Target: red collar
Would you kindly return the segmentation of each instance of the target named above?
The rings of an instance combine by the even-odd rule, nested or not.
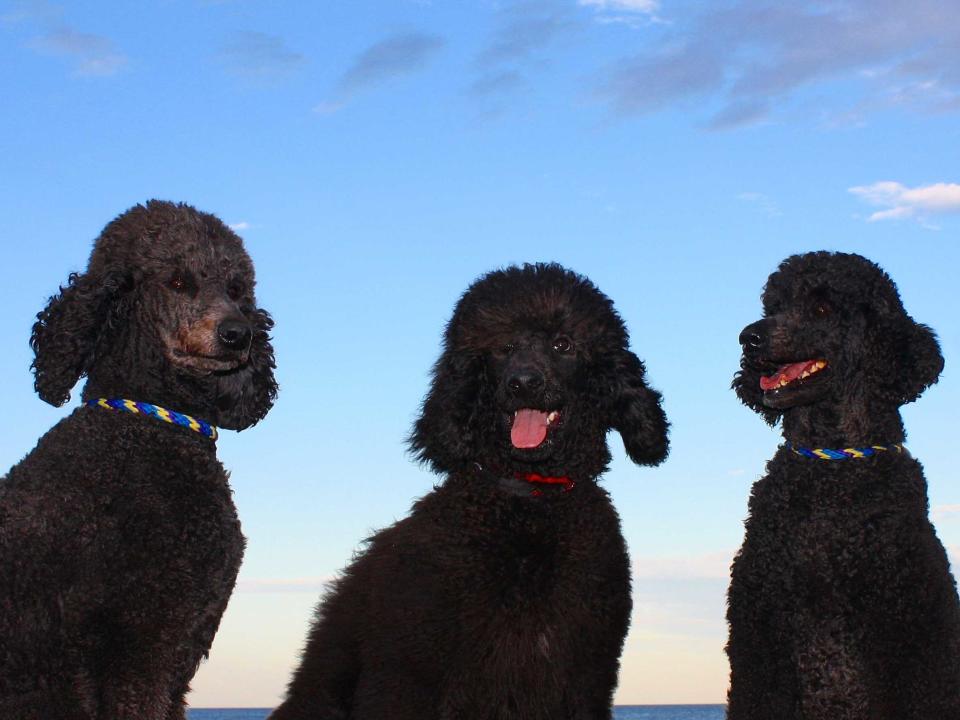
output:
[[[510,475],[506,475],[489,470],[478,463],[474,462],[473,466],[476,472],[495,482],[502,491],[512,495],[524,497],[541,497],[545,492],[535,485],[562,485],[562,493],[570,492],[576,483],[567,476],[544,476],[537,473],[530,473],[517,471]]]
[[[517,471],[513,474],[515,478],[531,484],[563,485],[563,492],[569,492],[575,486],[575,482],[566,476],[543,476],[537,473],[526,473]],[[531,491],[531,496],[538,496],[542,495],[542,491],[536,488]]]

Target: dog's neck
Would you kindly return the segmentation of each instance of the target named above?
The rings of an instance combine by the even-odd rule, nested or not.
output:
[[[902,443],[905,437],[903,424],[898,407],[871,407],[858,400],[844,403],[822,403],[791,408],[784,412],[782,421],[783,437],[795,445],[809,447],[850,447]]]
[[[217,419],[216,411],[211,407],[212,403],[199,401],[202,395],[198,388],[188,388],[174,378],[143,378],[133,381],[121,375],[115,376],[109,373],[92,373],[83,389],[81,397],[84,402],[98,398],[127,398],[150,403],[213,422]]]
[[[547,476],[531,472],[512,472],[497,470],[484,466],[479,463],[474,463],[471,469],[477,476],[490,483],[500,491],[508,495],[522,497],[541,497],[554,494],[571,492],[576,486],[576,482],[566,476]]]

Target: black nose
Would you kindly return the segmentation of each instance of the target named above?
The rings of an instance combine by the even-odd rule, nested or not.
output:
[[[747,326],[742,330],[739,336],[739,342],[745,351],[759,351],[765,346],[766,340],[766,334],[764,331],[763,321],[759,321]]]
[[[251,329],[248,323],[243,320],[225,320],[218,325],[217,332],[218,336],[222,344],[230,349],[244,349],[249,345],[251,338]]]
[[[524,368],[513,372],[507,379],[507,385],[512,394],[519,396],[531,395],[542,389],[544,385],[544,376],[538,370],[534,369]]]

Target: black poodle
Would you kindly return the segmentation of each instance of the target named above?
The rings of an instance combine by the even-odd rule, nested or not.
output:
[[[435,366],[432,385],[410,439],[411,450],[445,478],[439,486],[415,504],[409,517],[376,534],[321,602],[286,700],[271,716],[273,720],[421,720],[426,719],[544,720],[609,718],[619,658],[631,611],[629,565],[617,515],[606,492],[595,482],[608,465],[607,430],[617,429],[633,462],[654,465],[667,453],[667,426],[658,393],[645,385],[643,364],[628,348],[628,335],[610,300],[587,279],[555,264],[536,264],[496,271],[477,280],[461,299],[446,330],[443,352]]]
[[[817,252],[788,258],[768,280],[763,296],[764,318],[742,331],[743,360],[733,385],[741,401],[773,424],[782,419],[785,442],[767,465],[767,473],[753,487],[744,543],[733,564],[728,609],[731,680],[728,711],[729,720],[941,720],[960,718],[960,606],[945,552],[927,518],[928,504],[922,468],[903,447],[904,431],[899,411],[937,379],[944,365],[934,333],[906,314],[893,281],[877,266],[859,255]]]
[[[215,453],[216,426],[240,430],[262,419],[276,395],[269,315],[255,306],[253,267],[239,237],[213,216],[184,205],[155,201],[134,207],[107,225],[97,240],[86,272],[74,275],[38,316],[32,338],[37,393],[50,404],[63,405],[79,377],[86,376],[82,405],[43,436],[36,447],[0,481],[0,717],[4,720],[173,720],[184,718],[184,695],[200,661],[208,651],[238,573],[244,544],[226,475]]]

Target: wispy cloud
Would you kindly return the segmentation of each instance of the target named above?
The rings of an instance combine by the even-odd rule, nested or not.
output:
[[[498,17],[498,25],[486,47],[480,53],[477,59],[478,65],[485,67],[527,60],[536,52],[551,44],[574,26],[575,22],[568,8],[564,6],[545,2],[521,2],[507,7]]]
[[[592,7],[602,10],[609,10],[629,12],[634,12],[648,14],[656,12],[659,8],[659,0],[578,0],[578,5]]]
[[[501,115],[507,104],[507,97],[522,88],[532,87],[528,75],[533,69],[542,69],[548,61],[546,54],[549,49],[583,25],[569,4],[544,0],[525,0],[504,5],[494,17],[494,24],[487,41],[477,54],[474,63],[476,78],[467,86],[467,93],[485,106],[484,117],[493,117]]]
[[[851,187],[848,191],[869,204],[881,208],[867,217],[868,222],[914,218],[928,227],[935,228],[929,222],[931,215],[951,213],[960,213],[960,184],[952,183],[938,183],[910,188],[898,182],[890,181],[880,181],[871,185]]]
[[[624,24],[635,27],[654,22],[658,23],[663,22],[656,12],[660,9],[660,0],[578,0],[578,5],[591,8],[596,12],[596,18],[600,23],[615,24]]]
[[[223,45],[219,53],[220,58],[230,73],[249,80],[260,81],[270,81],[287,77],[304,65],[305,56],[288,48],[282,38],[258,32],[243,32],[236,35]]]
[[[340,84],[341,89],[348,93],[400,76],[409,74],[423,67],[435,53],[443,47],[444,41],[439,36],[421,33],[408,33],[389,37],[380,41],[363,51],[343,75]]]
[[[35,20],[51,22],[60,18],[63,13],[63,8],[46,0],[22,0],[11,4],[10,9],[0,15],[0,22],[7,24],[14,24],[27,21]]]
[[[390,36],[381,40],[362,51],[341,76],[333,98],[317,105],[315,111],[323,114],[335,112],[346,106],[354,95],[369,88],[413,73],[423,68],[445,45],[444,39],[436,35],[418,32],[409,32]]]
[[[246,221],[242,221],[235,223],[231,224],[228,226],[232,231],[238,232],[249,229],[252,226]]]
[[[104,36],[77,31],[64,25],[34,39],[30,44],[33,49],[43,54],[66,57],[74,62],[74,75],[83,77],[98,76],[111,76],[120,71],[127,62],[127,57],[116,49],[112,41]]]
[[[468,91],[471,95],[480,97],[485,96],[510,92],[519,89],[527,83],[520,73],[514,70],[505,70],[503,71],[494,71],[480,76],[469,86]]]
[[[780,217],[782,213],[776,203],[764,194],[755,192],[744,192],[737,195],[737,199],[745,203],[747,203],[757,208],[762,213],[768,217]],[[740,469],[740,475],[744,471]]]
[[[73,63],[73,75],[79,77],[100,77],[116,75],[127,63],[127,57],[115,45],[113,41],[102,35],[80,31],[63,22],[64,8],[60,5],[41,0],[31,0],[15,3],[9,11],[0,16],[0,22],[9,26],[37,26],[41,32],[27,42],[27,46],[40,54],[66,58]]]
[[[651,40],[651,48],[613,64],[597,82],[596,93],[621,115],[651,113],[680,103],[697,101],[700,106],[720,105],[706,125],[713,129],[729,129],[764,120],[801,88],[838,79],[859,83],[858,96],[863,107],[897,104],[928,111],[952,111],[960,108],[960,3],[944,3],[937,0],[838,0],[834,2],[772,3],[767,0],[737,0],[720,5],[689,5],[693,14],[684,15],[682,10],[659,40]],[[864,95],[874,98],[869,104],[861,102]]]

